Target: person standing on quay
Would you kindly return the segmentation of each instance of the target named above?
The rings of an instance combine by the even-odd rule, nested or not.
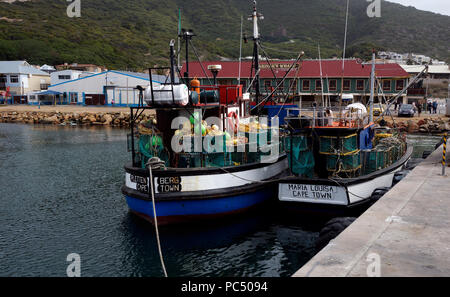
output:
[[[436,100],[434,100],[432,105],[433,109],[433,113],[436,114],[437,112],[437,107],[438,105]]]

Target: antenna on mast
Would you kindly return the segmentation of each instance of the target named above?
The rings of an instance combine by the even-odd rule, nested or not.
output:
[[[253,22],[253,37],[254,45],[253,54],[255,74],[255,78],[254,82],[255,88],[255,101],[258,107],[257,110],[258,115],[260,110],[259,103],[260,91],[259,58],[259,47],[260,37],[258,24],[258,20],[262,20],[264,19],[263,15],[257,12],[257,1],[255,0],[253,2],[253,14],[247,19]]]

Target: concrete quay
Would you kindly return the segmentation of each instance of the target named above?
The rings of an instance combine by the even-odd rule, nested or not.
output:
[[[361,277],[370,276],[393,277],[435,277],[450,276],[450,167],[446,167],[446,176],[442,176],[442,160],[443,148],[442,146],[420,164],[405,178],[361,216],[298,271],[292,276],[297,277]],[[447,161],[450,156],[447,151]]]

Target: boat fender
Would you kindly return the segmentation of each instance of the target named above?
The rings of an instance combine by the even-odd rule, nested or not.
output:
[[[318,252],[325,247],[332,240],[336,237],[356,220],[356,217],[336,217],[327,222],[320,232],[319,236],[315,242],[315,247]]]
[[[228,119],[230,128],[234,131],[234,133],[235,135],[238,131],[239,124],[239,120],[238,115],[234,112],[230,112],[228,115]]]

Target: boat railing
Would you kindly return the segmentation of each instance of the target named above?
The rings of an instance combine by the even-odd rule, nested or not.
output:
[[[355,109],[343,109],[339,110],[338,108],[325,108],[321,107],[317,108],[311,107],[313,108],[286,108],[287,113],[286,118],[290,119],[294,118],[305,119],[309,122],[308,128],[363,128],[368,124],[369,120],[368,115],[361,112],[361,110]]]

